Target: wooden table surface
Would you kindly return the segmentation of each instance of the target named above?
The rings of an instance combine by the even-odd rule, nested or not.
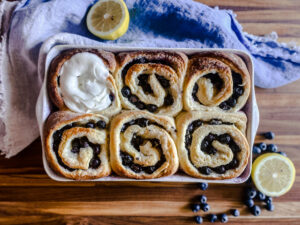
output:
[[[232,208],[239,208],[242,216],[235,218],[229,218],[231,224],[300,224],[300,131],[300,80],[289,85],[275,89],[264,89],[256,88],[257,98],[260,111],[261,121],[258,132],[273,131],[277,134],[274,143],[278,144],[280,150],[285,151],[295,164],[297,170],[296,181],[290,192],[283,196],[275,199],[275,212],[269,212],[264,209],[260,217],[253,217],[242,204],[244,185],[210,185],[208,190],[204,192],[198,189],[195,184],[173,183],[142,183],[138,182],[106,183],[94,183],[90,182],[74,183],[59,183],[48,178],[43,169],[41,154],[41,144],[38,139],[21,153],[10,159],[0,158],[0,224],[194,224],[193,219],[194,214],[189,208],[189,204],[199,194],[205,194],[211,207],[210,213],[218,213],[225,212]],[[222,8],[232,9],[237,13],[239,21],[243,24],[245,31],[259,36],[273,31],[277,31],[281,41],[294,41],[300,45],[300,0],[294,0],[205,0],[200,1],[212,6],[218,5]],[[202,211],[199,215],[205,215]]]

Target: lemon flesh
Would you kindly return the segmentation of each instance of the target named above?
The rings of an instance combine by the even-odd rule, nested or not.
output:
[[[96,4],[92,6],[88,13],[86,22],[87,24],[88,30],[96,36],[108,40],[114,40],[122,36],[127,31],[129,23],[129,15],[128,10],[125,3],[121,0],[99,0]]]
[[[254,161],[251,176],[254,183],[257,189],[266,195],[274,197],[280,196],[288,192],[291,188],[294,182],[295,178],[295,168],[291,160],[286,157],[276,153],[268,153],[260,156]]]

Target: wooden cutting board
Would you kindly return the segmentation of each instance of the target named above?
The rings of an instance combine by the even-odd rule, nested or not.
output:
[[[204,192],[198,189],[195,184],[176,183],[178,184],[141,182],[101,183],[84,182],[80,183],[61,183],[50,180],[44,172],[42,165],[40,140],[36,141],[17,156],[10,159],[0,158],[0,224],[194,224],[193,219],[194,213],[189,209],[190,202],[194,201],[197,195],[205,194],[211,207],[210,213],[228,212],[230,208],[238,208],[241,212],[241,216],[237,218],[229,217],[230,224],[300,224],[300,86],[300,80],[289,85],[275,89],[256,89],[261,118],[259,132],[274,130],[276,134],[275,142],[281,151],[285,151],[295,164],[297,171],[296,181],[291,191],[284,196],[275,199],[275,212],[270,212],[263,210],[261,216],[255,217],[250,214],[242,203],[245,185],[210,185],[208,190]],[[262,35],[276,30],[280,41],[294,41],[300,45],[300,0],[213,0],[201,0],[206,4],[236,11],[238,20],[242,23],[246,32],[258,35]],[[201,211],[198,215],[206,215]]]

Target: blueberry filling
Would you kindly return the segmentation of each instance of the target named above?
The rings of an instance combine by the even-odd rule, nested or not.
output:
[[[136,173],[139,173],[143,171],[148,174],[151,174],[161,166],[166,160],[165,156],[162,154],[162,150],[161,145],[159,140],[155,138],[153,139],[145,139],[140,136],[136,136],[135,134],[131,141],[131,143],[139,152],[140,150],[139,146],[145,142],[148,141],[150,141],[153,147],[159,150],[161,157],[161,158],[155,165],[151,166],[141,166],[133,162],[133,157],[127,153],[121,150],[120,155],[122,160],[122,164],[127,167],[128,167],[133,171]]]
[[[113,93],[110,93],[109,97],[111,102],[113,102],[115,98],[115,97]]]
[[[197,83],[196,82],[193,88],[192,95],[192,96],[194,100],[195,101],[201,104],[201,103],[198,98],[197,95],[197,94],[199,87]]]
[[[129,126],[134,125],[139,125],[141,127],[145,127],[149,125],[154,125],[159,127],[164,128],[163,126],[155,122],[153,122],[145,118],[140,118],[138,119],[132,120],[124,124],[121,129],[121,132],[124,132]]]
[[[203,174],[208,175],[213,172],[220,174],[223,174],[228,170],[236,168],[239,164],[238,160],[237,159],[237,153],[241,151],[239,147],[234,141],[228,133],[219,135],[209,133],[203,140],[200,147],[202,151],[206,153],[207,154],[216,154],[217,150],[212,146],[212,142],[215,140],[228,145],[232,151],[234,155],[232,161],[225,165],[217,166],[219,167],[206,167],[208,166],[197,168],[199,172]],[[222,125],[222,124],[229,125],[233,125],[232,123],[226,122],[217,119],[213,119],[209,121],[194,120],[196,121],[194,121],[188,125],[185,137],[185,148],[187,149],[189,158],[191,162],[190,155],[190,147],[192,143],[192,136],[194,131],[203,124],[207,124]]]
[[[57,77],[57,83],[59,87],[60,85],[60,76]]]
[[[141,110],[145,109],[149,111],[150,112],[156,112],[158,108],[156,105],[150,104],[148,105],[142,102],[138,99],[136,95],[132,95],[129,87],[125,86],[124,86],[121,91],[122,95],[126,98],[128,98],[131,103]],[[136,64],[151,63],[161,64],[165,65],[170,66],[172,67],[170,63],[165,60],[149,60],[144,57],[140,58],[132,61],[125,66],[122,71],[122,75],[123,83],[125,83],[125,78],[128,71],[130,67]],[[149,74],[142,74],[138,76],[138,85],[142,87],[144,93],[147,94],[152,94],[154,93],[149,83],[148,82],[149,78]],[[162,76],[155,74],[156,77],[162,87],[167,89],[171,87],[169,80],[168,80]],[[167,94],[164,100],[164,106],[168,107],[174,103],[174,100],[172,96],[169,91],[170,90],[167,90]]]
[[[106,127],[106,123],[101,120],[96,123],[90,121],[85,124],[82,124],[74,123],[66,125],[60,129],[55,131],[53,134],[53,150],[56,156],[56,158],[60,166],[70,171],[74,171],[76,169],[73,169],[64,164],[58,153],[59,146],[63,132],[74,127],[86,127],[91,128],[92,125],[94,129],[96,125],[99,129],[103,129]],[[92,160],[96,158],[96,157],[100,152],[100,145],[94,144],[88,141],[87,137],[83,137],[81,138],[75,138],[71,143],[72,148],[71,151],[72,153],[77,154],[80,152],[80,148],[83,147],[91,146],[93,150],[94,156]],[[101,163],[100,159],[98,159],[100,164]],[[98,164],[96,163],[92,163],[94,165]],[[97,168],[98,166],[96,167],[92,167],[93,168]],[[91,163],[90,161],[90,166],[91,168]]]
[[[241,86],[243,83],[242,77],[240,74],[233,71],[230,72],[232,72],[233,86],[233,92],[231,97],[227,100],[223,102],[219,105],[219,109],[220,108],[224,110],[228,110],[231,108],[236,106],[238,98],[244,93],[244,89],[243,86]]]

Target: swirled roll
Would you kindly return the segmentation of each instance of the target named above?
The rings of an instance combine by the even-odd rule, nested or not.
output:
[[[116,67],[116,61],[113,53],[95,49],[70,49],[62,52],[51,61],[48,73],[48,93],[51,100],[60,110],[70,110],[79,113],[99,113],[109,117],[116,114],[121,110],[121,106],[115,81],[112,75]]]
[[[213,110],[229,112],[235,112],[241,109],[245,104],[249,96],[250,90],[250,76],[246,66],[242,59],[238,56],[232,53],[216,52],[203,52],[191,56],[183,87],[184,91],[183,95],[184,107],[187,111],[194,110]]]
[[[110,174],[111,170],[109,162],[108,145],[108,140],[106,128],[109,121],[106,117],[94,114],[89,114],[81,115],[68,111],[59,111],[50,115],[45,125],[45,150],[47,159],[51,168],[52,168],[59,174],[65,177],[77,180],[82,180],[99,178],[107,176]]]
[[[112,119],[111,125],[110,138],[110,143],[111,165],[114,172],[121,176],[138,179],[149,179],[167,176],[173,174],[177,171],[179,163],[175,144],[173,138],[175,135],[175,124],[173,119],[165,116],[159,116],[143,111],[126,111]]]
[[[115,77],[119,91],[119,95],[123,106],[123,108],[135,110],[146,110],[150,112],[164,115],[173,116],[177,114],[182,108],[182,85],[187,65],[188,58],[183,53],[175,52],[149,51],[141,51],[137,52],[131,52],[119,53],[117,56],[118,65],[116,70]]]
[[[244,113],[230,113],[208,112],[191,111],[182,113],[176,118],[176,123],[178,132],[177,147],[181,167],[188,175],[199,178],[208,179],[230,179],[239,176],[244,170],[248,162],[250,152],[247,140],[244,134],[245,132],[247,119]]]

